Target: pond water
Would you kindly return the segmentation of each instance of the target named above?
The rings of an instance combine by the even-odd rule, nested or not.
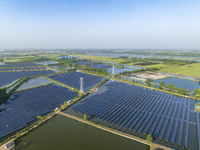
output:
[[[23,90],[29,88],[36,87],[37,86],[47,84],[52,82],[50,81],[40,77],[36,78],[34,78],[29,80],[21,85],[17,90],[20,91],[18,90]]]
[[[0,88],[6,87],[11,85],[18,80],[15,80],[10,83],[2,86]],[[16,85],[11,86],[14,87]]]
[[[113,134],[99,129],[72,119],[68,118],[64,116],[58,115],[49,121],[20,139],[16,143],[16,150],[63,150],[67,149],[72,150],[134,150],[132,149],[139,150],[148,150],[151,148],[144,144]]]
[[[123,68],[115,67],[114,70],[114,74],[119,74],[120,72],[129,71],[133,71],[133,69]],[[110,68],[106,69],[107,73],[112,73],[113,69],[114,68]]]
[[[177,75],[169,73],[158,72],[158,73],[166,75],[170,75],[171,76],[183,78],[191,80],[195,80],[197,78],[193,77],[185,76]]]
[[[121,64],[116,63],[112,63],[104,61],[99,61],[97,62],[107,63],[115,65],[122,65],[127,68],[136,69],[147,69],[143,67],[132,66]]]
[[[160,81],[164,81],[164,83],[168,85],[170,84],[174,84],[176,87],[181,88],[189,89],[190,91],[194,91],[195,88],[200,88],[200,86],[198,82],[184,79],[177,78],[173,77],[169,77],[169,78],[162,79],[151,81],[154,83],[160,84],[159,83]]]

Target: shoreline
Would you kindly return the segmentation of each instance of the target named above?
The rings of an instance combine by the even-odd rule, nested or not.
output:
[[[72,115],[67,114],[62,112],[57,112],[57,114],[62,115],[75,120],[80,122],[85,123],[92,126],[105,131],[121,136],[135,141],[142,143],[149,146],[150,148],[150,150],[154,150],[158,148],[160,148],[164,150],[170,150],[173,149],[162,145],[160,145],[155,143],[149,142],[143,139],[127,134],[119,131],[113,130],[112,130],[108,127],[106,127],[102,125],[96,124],[90,121],[87,121],[85,120]]]

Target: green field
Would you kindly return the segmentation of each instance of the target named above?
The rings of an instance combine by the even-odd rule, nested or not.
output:
[[[159,64],[149,65],[145,66],[141,66],[139,67],[151,68],[156,67],[162,69],[159,71],[163,72],[176,74],[181,75],[187,76],[191,76],[195,77],[200,78],[200,63],[196,63],[187,65],[181,65],[183,66],[177,65],[173,65],[163,64],[159,61],[156,62],[161,64]],[[125,63],[125,59],[121,58],[110,57],[98,56],[91,56],[79,54],[76,55],[82,57],[83,57],[87,59],[93,60],[97,60],[109,62],[114,63],[119,63],[123,64],[124,61]],[[131,65],[131,62],[127,62],[126,65]],[[134,62],[133,65],[138,66],[140,65],[135,65],[135,63],[141,63],[139,62]]]
[[[192,64],[188,65],[180,66],[166,65],[161,68],[161,71],[164,72],[178,74],[180,75],[191,76],[195,77],[200,78],[200,63],[195,63],[197,64]]]

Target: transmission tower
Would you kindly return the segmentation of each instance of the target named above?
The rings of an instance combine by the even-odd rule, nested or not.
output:
[[[84,92],[83,85],[83,77],[80,77],[80,92]]]
[[[112,73],[114,76],[114,69],[115,69],[113,64]]]

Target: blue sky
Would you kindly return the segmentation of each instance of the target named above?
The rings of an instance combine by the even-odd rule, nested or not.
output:
[[[200,49],[200,0],[97,0],[15,0],[0,0],[0,49],[7,48],[92,48],[107,48],[158,49]]]

